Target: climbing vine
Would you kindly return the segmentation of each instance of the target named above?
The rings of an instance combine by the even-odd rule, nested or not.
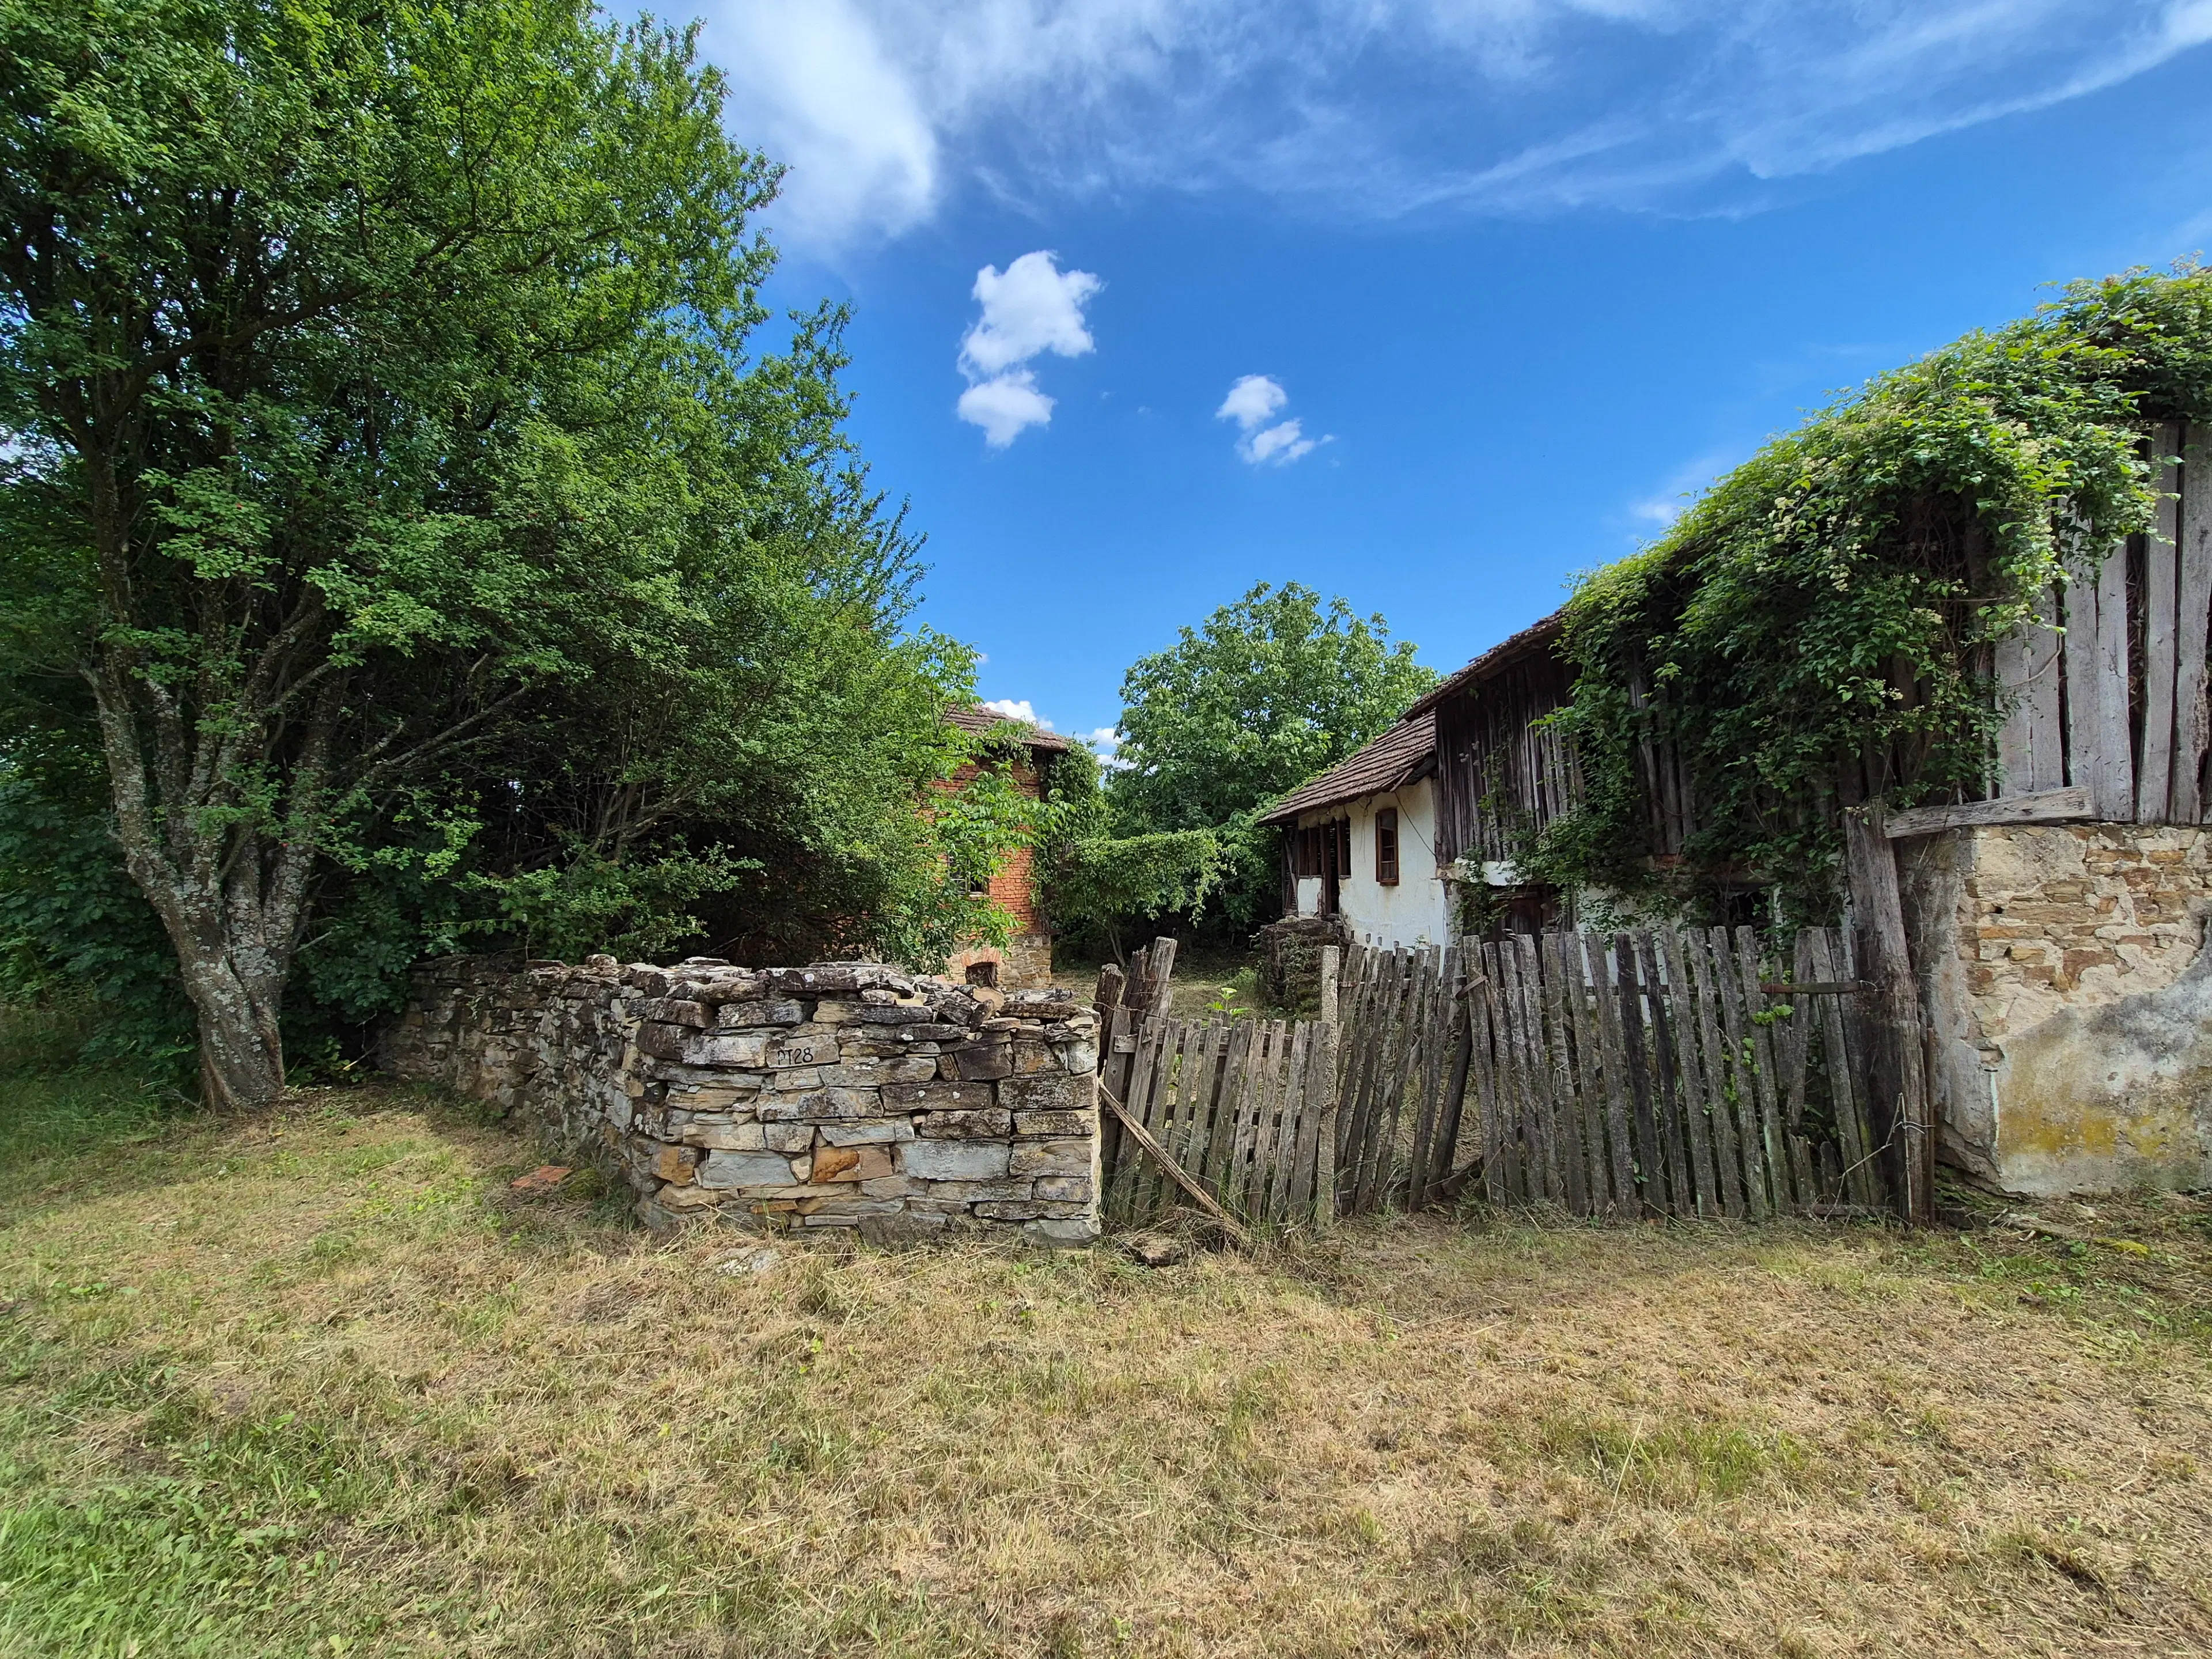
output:
[[[2034,596],[2149,524],[2157,497],[2142,443],[2146,422],[2212,416],[2212,271],[2187,264],[2166,276],[2138,271],[2069,287],[2063,300],[1995,334],[1976,333],[1846,395],[1723,477],[1650,548],[1585,579],[1568,605],[1563,646],[1578,675],[1571,702],[1552,718],[1575,741],[1586,785],[1579,806],[1531,836],[1522,861],[1529,878],[1628,893],[1662,891],[1675,880],[1655,870],[1638,758],[1671,744],[1695,793],[1697,828],[1682,848],[1685,871],[1739,870],[1778,888],[1787,910],[1811,918],[1832,910],[1838,854],[1837,778],[1847,764],[1897,806],[1987,777],[2005,707],[1993,675],[1993,643],[2029,620]]]

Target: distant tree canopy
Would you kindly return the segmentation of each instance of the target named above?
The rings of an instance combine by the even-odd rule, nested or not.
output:
[[[1260,810],[1388,729],[1436,679],[1408,641],[1394,641],[1380,614],[1360,619],[1341,597],[1326,601],[1304,586],[1261,584],[1130,668],[1123,681],[1118,763],[1105,781],[1102,813],[1088,853],[1072,860],[1054,891],[1059,915],[1133,920],[1208,905],[1225,924],[1240,927],[1272,918],[1279,900],[1275,836],[1253,825]]]
[[[753,355],[772,252],[747,223],[774,191],[777,170],[724,137],[722,83],[683,31],[605,23],[584,0],[486,0],[395,8],[366,0],[0,0],[0,961],[15,986],[73,974],[123,994],[151,974],[190,1014],[209,1099],[257,1106],[283,1086],[285,1030],[379,1012],[422,951],[500,943],[544,952],[659,950],[697,937],[766,957],[872,945],[925,960],[989,918],[963,874],[1012,833],[1001,813],[921,814],[917,799],[967,752],[942,714],[971,692],[968,651],[907,624],[919,543],[871,489],[844,431],[840,312],[796,318],[787,349]]]

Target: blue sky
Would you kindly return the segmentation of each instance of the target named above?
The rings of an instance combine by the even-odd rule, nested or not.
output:
[[[2045,284],[2212,249],[2212,0],[1304,0],[1271,8],[1193,0],[710,0],[704,46],[732,77],[732,131],[791,166],[769,227],[787,253],[772,301],[852,300],[855,429],[877,478],[928,535],[925,621],[982,649],[981,689],[1071,732],[1112,726],[1124,668],[1257,581],[1298,580],[1376,612],[1445,671],[1559,604],[1571,574],[1633,552],[1697,489],[1843,386],[2051,297]]]

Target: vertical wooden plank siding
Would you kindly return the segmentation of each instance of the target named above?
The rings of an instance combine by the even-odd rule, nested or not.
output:
[[[1747,1200],[1735,1106],[1731,1097],[1728,1057],[1720,1038],[1715,1006],[1716,991],[1708,944],[1696,929],[1689,929],[1680,936],[1680,946],[1696,994],[1698,1035],[1705,1059],[1705,1090],[1711,1106],[1711,1135],[1723,1212],[1732,1220],[1746,1217]]]
[[[1808,1024],[1812,1016],[1808,998],[1792,996],[1789,1003],[1790,1018],[1773,1030],[1779,1091],[1784,1097],[1785,1129],[1789,1136],[1793,1176],[1801,1194],[1808,1197],[1820,1191],[1814,1150],[1807,1135],[1805,1118],[1809,1051]],[[1801,932],[1796,944],[1795,963],[1789,976],[1802,983],[1811,979],[1808,938]]]
[[[1497,945],[1501,1047],[1508,1056],[1514,1081],[1513,1138],[1509,1142],[1509,1157],[1517,1181],[1515,1196],[1534,1201],[1547,1201],[1552,1195],[1544,1167],[1539,1083],[1528,1044],[1527,1012],[1517,951],[1510,939]]]
[[[1711,1136],[1711,1120],[1718,1108],[1717,1091],[1709,1085],[1699,1048],[1695,999],[1679,931],[1670,925],[1659,932],[1658,943],[1668,984],[1669,998],[1674,1012],[1672,1023],[1682,1073],[1681,1103],[1686,1126],[1691,1170],[1698,1194],[1697,1213],[1708,1217],[1726,1213],[1716,1167]]]
[[[1613,1200],[1618,1213],[1629,1216],[1640,1215],[1640,1200],[1637,1187],[1630,1123],[1633,1095],[1629,1084],[1624,1039],[1603,939],[1596,934],[1583,935],[1583,948],[1588,967],[1593,1011],[1598,1022],[1604,1085],[1602,1089]]]
[[[1774,1166],[1773,1175],[1779,1188],[1784,1165],[1791,1169],[1794,1200],[1800,1204],[1811,1202],[1811,1194],[1794,1182],[1794,1165],[1789,1164],[1788,1142],[1782,1120],[1782,1084],[1774,1054],[1770,1027],[1755,1018],[1765,1011],[1755,931],[1747,925],[1735,928],[1737,975],[1741,986],[1750,1038],[1749,1048],[1767,1139],[1783,1162]]]
[[[2195,422],[2184,428],[2177,520],[2176,758],[2170,799],[2172,821],[2183,823],[2200,823],[2207,817],[2203,779],[2206,750],[2212,745],[2212,714],[2207,701],[2208,618],[2212,618],[2212,427]]]
[[[1276,1079],[1283,1064],[1284,1026],[1281,1021],[1254,1022],[1255,1044],[1261,1062],[1253,1066],[1233,1127],[1224,1200],[1233,1206],[1244,1206],[1258,1214],[1258,1200],[1254,1189],[1262,1173],[1258,1164],[1278,1087]]]
[[[1846,1049],[1839,998],[1828,996],[1818,998],[1825,1044],[1825,1058],[1845,1167],[1848,1195],[1854,1203],[1871,1206],[1883,1202],[1879,1171],[1864,1115],[1863,1094],[1853,1075],[1854,1069]],[[1826,929],[1808,930],[1812,972],[1816,981],[1832,981],[1842,977],[1838,958]]]
[[[1585,1146],[1587,1182],[1591,1214],[1606,1213],[1614,1207],[1614,1195],[1604,1127],[1604,1091],[1601,1065],[1601,1040],[1586,976],[1587,963],[1584,936],[1568,933],[1558,937],[1559,971],[1571,1025],[1579,1099],[1578,1124]]]
[[[2175,422],[2154,426],[2150,444],[2154,484],[2160,495],[2145,545],[2142,605],[2143,621],[2143,660],[2142,665],[2142,732],[2136,779],[2134,818],[2140,823],[2167,822],[2175,759],[2176,674],[2178,644],[2178,467],[2173,459],[2180,447],[2181,431]]]
[[[1726,928],[1715,928],[1712,936],[1717,972],[1726,979],[1724,1007],[1729,1012],[1729,1034],[1744,1082],[1743,1109],[1747,1120],[1754,1118],[1774,1212],[1780,1212],[1793,1206],[1796,1198],[1790,1176],[1789,1154],[1781,1124],[1765,1030],[1753,1017],[1762,1009],[1754,937],[1747,927],[1733,939]]]
[[[2092,569],[2078,561],[2067,592],[2067,633],[2065,643],[2071,781],[2088,787],[2099,817],[2124,821],[2132,818],[2134,808],[2132,737],[2128,708],[2130,664],[2125,546],[2109,548]]]
[[[1590,1212],[1585,1152],[1582,1142],[1580,1103],[1572,1068],[1561,984],[1560,956],[1556,936],[1546,936],[1540,941],[1531,939],[1528,955],[1539,975],[1540,1025],[1545,1039],[1562,1180],[1565,1206],[1576,1215]]]
[[[1617,993],[1623,1042],[1625,1070],[1632,1102],[1639,1191],[1643,1204],[1654,1213],[1666,1213],[1664,1175],[1652,1101],[1652,1085],[1648,1066],[1636,951],[1630,934],[1624,933],[1614,935],[1614,957]]]
[[[1553,1073],[1545,1037],[1541,1006],[1540,970],[1533,939],[1517,934],[1510,942],[1513,976],[1516,994],[1514,1011],[1522,1040],[1522,1058],[1528,1084],[1528,1100],[1534,1137],[1529,1147],[1528,1162],[1541,1184],[1544,1200],[1563,1206],[1565,1200]]]
[[[1278,1026],[1277,1047],[1285,1050],[1279,1080],[1271,1091],[1276,1104],[1273,1145],[1270,1150],[1266,1212],[1272,1219],[1289,1218],[1300,1116],[1305,1100],[1308,1068],[1320,1026],[1302,1021],[1285,1031]]]
[[[1994,665],[1998,684],[2014,700],[1998,736],[1999,793],[2015,794],[2060,788],[2066,782],[2065,747],[2060,714],[2059,640],[2054,594],[2047,588],[2039,597],[2032,619],[1996,644]]]
[[[1692,1218],[1697,1213],[1696,1197],[1686,1158],[1681,1107],[1674,1040],[1661,970],[1651,936],[1648,933],[1638,937],[1638,948],[1646,988],[1646,1006],[1656,1073],[1655,1114],[1672,1213]]]

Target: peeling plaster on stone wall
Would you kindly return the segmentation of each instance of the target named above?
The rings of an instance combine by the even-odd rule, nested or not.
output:
[[[2212,835],[2195,825],[2007,825],[1952,831],[1903,844],[1900,871],[1914,958],[1934,1028],[1931,1073],[1947,1158],[2009,1190],[2041,1194],[2212,1184],[2212,960],[2204,950],[2206,915],[2212,912]]]
[[[1088,1243],[1099,1231],[1096,1016],[1064,990],[994,991],[904,974],[879,963],[826,963],[799,969],[749,970],[698,957],[666,969],[596,956],[580,967],[457,957],[418,969],[407,1009],[383,1034],[379,1057],[387,1070],[489,1103],[616,1173],[638,1193],[640,1218],[657,1227],[709,1212],[767,1225],[857,1229],[869,1237],[895,1240],[953,1232],[997,1234],[1049,1244]]]

